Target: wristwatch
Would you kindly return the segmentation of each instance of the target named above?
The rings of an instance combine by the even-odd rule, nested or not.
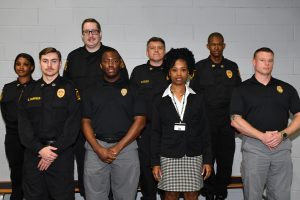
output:
[[[286,140],[288,138],[288,134],[285,132],[281,132],[282,137],[282,141]]]

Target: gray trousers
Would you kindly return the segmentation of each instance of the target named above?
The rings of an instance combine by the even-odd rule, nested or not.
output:
[[[242,149],[242,169],[241,169],[244,187],[244,200],[261,200],[263,194],[264,188],[266,188],[267,196],[268,200],[290,200],[291,196],[292,172],[293,172],[291,156],[291,142],[287,140],[277,148],[273,150],[269,150],[268,148],[261,148],[261,145],[256,145],[253,143],[244,143]]]
[[[136,140],[122,150],[116,159],[110,164],[104,163],[97,155],[93,150],[90,145],[86,142],[85,146],[86,150],[84,168],[84,184],[85,190],[86,200],[108,200],[108,197],[110,189],[111,188],[115,200],[133,200],[136,198],[136,194],[139,180],[140,170],[138,154]],[[108,143],[97,140],[103,147],[109,147],[115,145],[114,143]]]

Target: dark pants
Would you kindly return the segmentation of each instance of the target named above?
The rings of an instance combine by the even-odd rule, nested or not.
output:
[[[141,200],[156,200],[157,188],[157,184],[153,177],[152,172],[150,160],[150,142],[151,138],[150,135],[151,131],[149,127],[151,126],[147,125],[143,132],[142,132],[140,137],[138,140],[137,139],[139,148],[138,148],[140,163],[140,184],[142,196]]]
[[[84,145],[86,140],[85,139],[84,135],[82,131],[80,131],[77,139],[73,147],[74,152],[76,161],[78,178],[78,184],[80,191],[80,195],[84,197],[85,195],[85,193],[83,181],[84,161],[85,151]]]
[[[5,151],[9,166],[10,170],[10,175],[12,187],[12,193],[10,199],[11,200],[22,200],[23,198],[22,183],[22,174],[24,155],[24,147],[21,145],[20,140],[18,135],[7,134],[5,137]]]
[[[220,109],[216,110],[208,110],[208,116],[210,123],[212,144],[213,160],[216,164],[216,171],[212,174],[210,178],[204,181],[204,187],[201,191],[201,193],[221,195],[224,197],[227,197],[227,186],[230,182],[231,175],[234,156],[235,146],[235,133],[233,128],[231,127],[228,109]]]
[[[26,200],[75,200],[74,191],[74,156],[72,148],[69,148],[59,155],[46,171],[40,171],[37,167],[38,163],[40,159],[37,155],[32,153],[32,151],[26,149],[24,159],[23,178],[23,184],[24,196]]]

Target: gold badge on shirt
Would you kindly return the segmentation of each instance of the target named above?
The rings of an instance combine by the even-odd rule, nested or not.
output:
[[[277,89],[278,93],[283,93],[283,89],[280,85],[276,87],[278,88]]]
[[[122,88],[121,91],[122,96],[126,96],[127,92],[128,92],[126,88]]]
[[[57,90],[57,97],[61,98],[64,97],[65,93],[65,89],[61,88]]]
[[[226,74],[228,78],[232,78],[233,74],[231,70],[226,70]]]

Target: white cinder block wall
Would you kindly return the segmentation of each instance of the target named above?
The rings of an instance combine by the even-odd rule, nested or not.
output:
[[[13,60],[19,52],[27,52],[33,56],[37,64],[37,69],[34,74],[34,78],[39,78],[40,74],[38,66],[38,52],[49,45],[61,50],[65,62],[67,54],[72,50],[82,45],[81,38],[81,23],[85,18],[92,17],[101,22],[103,34],[103,43],[119,50],[127,65],[129,72],[137,65],[146,62],[145,49],[145,43],[152,36],[159,36],[165,39],[168,49],[172,47],[188,47],[193,51],[197,60],[208,57],[208,52],[205,46],[208,34],[215,31],[223,33],[227,45],[225,50],[224,55],[238,63],[243,80],[250,77],[252,73],[251,58],[255,49],[266,45],[275,51],[275,63],[274,76],[289,82],[300,92],[300,67],[296,65],[300,64],[300,0],[154,0],[84,0],[0,0],[0,87],[16,78],[13,69]],[[292,189],[292,199],[296,200],[300,195],[300,137],[293,140],[294,179]],[[9,171],[5,156],[3,143],[5,132],[3,122],[0,119],[0,180],[9,180]],[[240,151],[240,139],[236,138],[237,145],[233,170],[233,175],[239,175],[241,158]],[[239,200],[243,198],[240,190],[232,190],[229,195],[230,199]]]

